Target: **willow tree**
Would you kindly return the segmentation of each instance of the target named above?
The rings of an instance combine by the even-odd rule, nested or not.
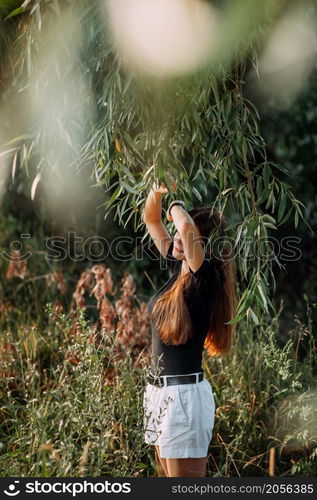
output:
[[[137,69],[127,69],[126,61],[117,51],[102,3],[79,0],[64,2],[57,0],[27,0],[1,20],[3,28],[14,32],[5,75],[9,96],[18,99],[19,107],[27,106],[30,88],[35,89],[40,105],[46,103],[52,84],[55,92],[72,108],[71,119],[64,122],[58,114],[51,119],[49,128],[25,120],[23,133],[16,139],[10,137],[10,146],[5,148],[4,155],[11,155],[22,169],[35,165],[36,183],[42,170],[54,167],[54,153],[48,165],[46,152],[65,148],[67,160],[79,169],[90,168],[96,184],[104,189],[106,216],[114,209],[114,217],[125,228],[132,218],[135,231],[143,227],[142,212],[145,200],[154,180],[170,185],[167,172],[176,179],[178,190],[167,195],[167,203],[175,198],[184,200],[189,208],[202,203],[217,207],[230,221],[227,233],[239,255],[236,264],[246,285],[238,304],[235,323],[246,316],[258,325],[261,313],[275,312],[270,296],[270,286],[275,284],[272,262],[283,265],[272,251],[269,236],[292,217],[296,228],[300,217],[306,222],[302,213],[303,204],[293,195],[291,185],[283,180],[289,173],[285,167],[269,160],[259,126],[259,116],[255,107],[244,95],[246,71],[256,67],[258,51],[269,32],[274,17],[280,16],[288,2],[241,0],[230,2],[212,2],[222,8],[221,38],[217,52],[200,68],[182,75],[160,78]],[[40,48],[52,46],[56,49],[48,61],[43,60]],[[65,20],[67,15],[67,27],[56,32],[56,27]],[[65,90],[70,79],[75,85]],[[78,142],[78,131],[85,129]],[[75,99],[76,87],[81,98]],[[8,125],[3,135],[8,138]],[[83,87],[89,91],[81,93]]]

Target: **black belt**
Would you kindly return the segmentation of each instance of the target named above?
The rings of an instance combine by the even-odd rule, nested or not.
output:
[[[195,383],[197,378],[198,377],[194,374],[190,375],[186,375],[160,376],[153,376],[150,372],[147,377],[148,382],[153,385],[161,387],[165,386],[164,385],[164,378],[166,378],[166,385],[168,386],[172,385],[185,384]],[[204,378],[204,373],[202,372],[203,373],[199,373],[198,380],[198,382],[201,382]]]

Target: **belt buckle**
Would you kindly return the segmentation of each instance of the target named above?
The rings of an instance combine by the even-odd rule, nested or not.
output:
[[[153,380],[153,384],[159,387],[167,387],[172,380],[174,376],[163,375],[159,376],[160,375],[154,375],[149,368],[148,373],[149,377]],[[192,379],[193,381],[189,383],[199,383],[200,376],[201,374],[203,379],[203,371],[200,372],[198,372],[190,374],[186,374],[186,376]],[[178,375],[179,376],[175,375],[175,377],[179,377],[181,381],[181,382],[178,383],[182,383],[183,377]]]

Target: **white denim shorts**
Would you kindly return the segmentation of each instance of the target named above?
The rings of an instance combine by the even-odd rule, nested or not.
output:
[[[147,383],[143,397],[143,405],[144,441],[148,444],[158,445],[161,458],[199,458],[208,456],[208,448],[212,437],[215,415],[215,403],[212,388],[208,380],[204,378],[200,383],[180,384],[160,387]]]

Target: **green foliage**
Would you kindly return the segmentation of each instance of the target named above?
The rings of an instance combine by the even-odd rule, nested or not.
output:
[[[3,475],[19,474],[26,475],[33,474],[45,477],[52,475],[90,476],[109,475],[141,475],[149,466],[143,463],[145,455],[141,447],[141,433],[139,422],[142,380],[140,371],[131,367],[132,357],[127,356],[124,362],[120,362],[114,338],[107,336],[96,345],[91,342],[91,334],[81,309],[76,336],[70,337],[71,322],[69,316],[60,315],[58,321],[49,303],[46,309],[51,318],[45,336],[29,339],[21,332],[16,339],[7,337],[7,342],[15,342],[18,356],[14,369],[18,370],[24,381],[23,385],[13,384],[2,374],[2,389],[9,389],[6,396],[1,390],[1,441],[5,443],[5,448],[2,452],[1,468]],[[113,377],[113,386],[107,384],[106,374],[109,367],[117,360]],[[83,450],[88,442],[88,463],[80,465]],[[46,369],[41,369],[42,359],[48,353],[51,359]],[[12,452],[16,438],[20,443],[18,452]],[[60,338],[60,346],[55,342]]]
[[[22,0],[2,0],[0,4],[0,16],[2,17],[7,14],[7,18],[12,17],[16,11],[20,10],[22,11],[23,9],[19,7],[22,3]]]
[[[143,442],[143,418],[142,397],[146,381],[147,356],[141,353],[136,360],[129,348],[125,348],[124,355],[115,339],[115,333],[94,337],[86,319],[86,312],[80,308],[75,333],[71,315],[55,313],[48,303],[45,311],[48,317],[47,328],[41,330],[35,322],[31,325],[18,323],[3,336],[1,348],[5,343],[8,357],[2,359],[0,382],[1,393],[0,428],[1,455],[0,468],[2,476],[102,476],[146,477],[155,475],[153,447]],[[290,341],[281,347],[276,340],[279,327],[279,316],[268,318],[257,328],[242,321],[238,327],[237,339],[231,352],[224,358],[205,358],[203,367],[215,395],[216,415],[207,468],[207,476],[256,477],[268,475],[269,452],[272,447],[276,449],[275,476],[308,476],[317,472],[316,449],[317,442],[316,425],[316,347],[309,324],[317,304],[310,304],[306,324],[298,324],[290,333]],[[310,338],[310,348],[305,363],[305,369],[296,359],[296,347],[304,330]]]
[[[166,196],[167,202],[180,197],[191,207],[205,202],[220,209],[230,220],[227,236],[234,240],[234,250],[239,249],[238,267],[247,284],[246,291],[239,303],[235,322],[247,315],[257,325],[259,316],[273,306],[268,297],[269,275],[275,289],[271,255],[260,255],[260,239],[262,247],[269,249],[268,239],[271,233],[292,218],[296,228],[300,218],[307,223],[303,215],[304,204],[294,196],[291,185],[279,179],[281,172],[289,176],[288,168],[271,161],[267,156],[266,145],[259,128],[259,117],[256,108],[244,95],[244,79],[247,60],[253,64],[256,53],[273,20],[273,12],[279,12],[284,3],[267,2],[265,9],[252,2],[238,1],[224,7],[228,38],[222,41],[223,57],[193,74],[166,80],[146,76],[137,71],[127,71],[123,60],[115,53],[107,20],[101,13],[99,3],[83,2],[67,2],[68,12],[81,27],[73,32],[82,36],[75,46],[71,30],[59,34],[62,57],[56,59],[55,72],[63,93],[64,80],[61,75],[67,75],[76,60],[81,70],[78,76],[78,88],[89,85],[90,95],[85,102],[94,102],[94,113],[88,112],[90,136],[81,151],[80,158],[75,157],[78,145],[72,135],[74,128],[70,121],[61,124],[57,118],[48,132],[32,123],[28,130],[28,138],[24,136],[15,141],[13,149],[18,155],[19,165],[29,171],[31,163],[38,170],[46,169],[43,148],[50,144],[49,137],[54,136],[54,151],[62,144],[68,162],[77,161],[80,168],[89,168],[94,173],[97,185],[110,194],[104,205],[108,215],[115,208],[114,217],[125,228],[132,219],[134,232],[145,227],[141,216],[145,200],[154,180],[168,184],[167,171],[176,179],[178,190]],[[19,95],[35,83],[30,80],[33,66],[37,66],[39,42],[48,39],[53,17],[56,21],[63,19],[58,2],[34,2],[28,13],[29,19],[25,31],[18,37],[15,52],[19,49],[19,54],[13,62],[11,72],[16,77],[14,91]],[[40,71],[35,89],[46,88],[53,77],[44,70]],[[84,106],[82,98],[71,102],[77,129],[82,128],[78,106]],[[65,103],[71,99],[65,90]],[[248,27],[248,36],[241,37]],[[11,146],[6,154],[13,154]],[[281,265],[276,255],[274,261]],[[253,256],[251,264],[247,258]]]
[[[292,322],[292,313],[295,309],[300,317],[305,305],[301,299],[305,291],[311,298],[315,297],[316,267],[316,221],[317,200],[316,195],[317,173],[316,162],[317,136],[315,132],[315,125],[317,117],[317,73],[315,68],[297,98],[292,100],[284,98],[282,108],[281,101],[273,100],[264,106],[258,103],[259,111],[261,118],[261,129],[269,148],[269,155],[274,157],[275,161],[283,163],[290,173],[289,182],[292,186],[292,194],[303,202],[305,206],[305,217],[313,231],[307,231],[307,226],[297,218],[298,224],[295,232],[292,218],[285,220],[288,210],[287,205],[282,220],[283,224],[276,237],[281,241],[286,236],[294,234],[300,243],[300,259],[288,264],[288,273],[279,272],[276,278],[278,284],[277,295],[285,300],[285,314]],[[288,333],[289,328],[285,327],[285,337]]]
[[[175,198],[183,198],[189,208],[206,203],[223,210],[229,221],[228,238],[239,253],[238,268],[247,285],[242,291],[233,323],[237,323],[237,343],[225,359],[205,359],[204,367],[214,390],[217,411],[208,467],[210,476],[267,476],[270,448],[276,449],[276,475],[308,476],[316,474],[316,417],[316,351],[311,314],[315,312],[316,303],[309,308],[307,325],[299,323],[287,335],[287,343],[282,347],[278,341],[280,330],[279,317],[270,298],[270,289],[276,290],[271,258],[259,254],[260,245],[270,253],[268,238],[284,225],[298,227],[300,219],[309,226],[303,215],[304,200],[309,214],[313,213],[310,170],[299,191],[292,187],[294,162],[297,173],[303,169],[299,157],[306,158],[308,142],[314,141],[314,99],[307,101],[303,121],[299,118],[303,102],[299,101],[276,127],[285,134],[276,147],[280,153],[278,161],[272,161],[264,139],[257,109],[244,94],[244,81],[247,64],[256,66],[256,56],[272,20],[273,3],[278,14],[288,2],[256,2],[252,1],[216,2],[226,10],[222,58],[196,73],[167,80],[155,79],[127,70],[113,48],[106,19],[101,15],[99,2],[87,1],[33,0],[24,2],[6,2],[1,12],[0,55],[2,63],[1,86],[2,135],[8,140],[1,152],[3,158],[24,171],[27,182],[20,179],[19,188],[29,193],[30,184],[38,173],[51,166],[43,153],[63,149],[68,163],[89,170],[104,193],[106,214],[115,209],[114,217],[126,230],[133,221],[133,231],[144,230],[141,213],[153,180],[168,182],[167,171],[177,180],[178,190],[166,195],[166,204]],[[9,363],[2,362],[0,381],[0,430],[2,475],[76,476],[80,475],[147,476],[154,474],[153,450],[143,444],[141,392],[145,383],[144,365],[149,361],[141,357],[141,366],[135,366],[128,349],[124,359],[117,355],[114,337],[103,337],[99,345],[94,344],[84,314],[79,318],[77,334],[72,336],[70,315],[53,315],[50,307],[43,313],[42,301],[50,295],[48,290],[32,280],[26,284],[24,296],[13,310],[1,339],[13,356]],[[71,113],[71,120],[62,121],[55,114],[47,130],[26,115],[30,87],[46,100],[52,85]],[[78,43],[74,43],[73,30],[54,32],[57,51],[49,71],[39,64],[42,43],[49,43],[52,27],[64,19],[69,12],[77,26]],[[88,88],[87,101],[79,91],[73,97],[66,87],[78,67],[78,89]],[[2,239],[6,246],[11,237],[8,227],[21,234],[21,227],[2,219]],[[298,361],[298,351],[305,341],[305,366]],[[113,384],[106,384],[105,376],[110,366],[114,367]],[[28,298],[33,303],[31,313],[24,304]],[[87,120],[82,128],[83,109]],[[301,198],[305,187],[307,197]]]

